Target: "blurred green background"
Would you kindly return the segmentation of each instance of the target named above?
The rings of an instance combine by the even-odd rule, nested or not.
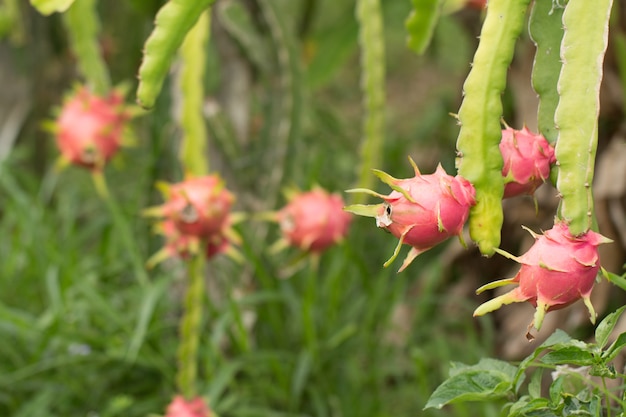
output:
[[[319,271],[294,265],[295,250],[273,255],[266,249],[279,237],[276,225],[253,220],[254,213],[277,209],[285,202],[280,189],[293,185],[305,190],[317,184],[337,193],[356,185],[363,112],[354,1],[310,0],[270,0],[284,31],[268,24],[268,2],[249,0],[219,0],[214,7],[211,43],[207,63],[205,114],[209,131],[211,169],[220,172],[237,198],[237,209],[251,216],[237,227],[243,238],[244,264],[221,258],[208,263],[206,304],[200,351],[200,393],[222,417],[301,416],[383,417],[388,416],[497,416],[499,404],[467,406],[421,411],[431,392],[446,377],[450,361],[471,363],[495,354],[498,341],[492,316],[476,321],[470,315],[480,299],[470,296],[477,284],[505,276],[512,264],[498,258],[490,265],[472,249],[465,251],[455,241],[420,256],[403,274],[395,274],[398,264],[384,270],[382,263],[391,256],[397,240],[377,229],[372,219],[355,218],[347,240],[322,255]],[[52,137],[41,128],[43,120],[51,120],[69,89],[80,81],[60,15],[41,16],[25,2],[6,0],[0,7],[0,81],[4,90],[0,98],[0,416],[143,416],[162,413],[175,391],[177,332],[185,281],[184,264],[173,260],[150,272],[146,283],[137,267],[162,245],[140,210],[160,202],[154,182],[180,180],[175,86],[167,82],[154,110],[132,122],[137,145],[127,149],[106,170],[107,181],[120,208],[118,221],[97,196],[87,171],[72,167],[60,172],[53,165],[58,156]],[[383,1],[387,81],[386,132],[380,168],[399,178],[413,175],[406,155],[411,155],[426,174],[440,161],[450,174],[454,171],[454,144],[458,130],[452,114],[458,109],[481,23],[481,11],[465,8],[442,19],[426,56],[418,57],[406,47],[404,22],[410,11],[409,1]],[[98,4],[102,25],[101,45],[115,83],[129,83],[132,103],[142,48],[161,2],[150,0],[111,0]],[[513,94],[504,95],[506,120],[522,123]],[[517,226],[508,241],[514,253],[519,245]],[[525,53],[530,42],[522,39],[521,62],[533,62]],[[532,217],[536,223],[552,218],[548,210]],[[376,191],[388,193],[382,183]]]

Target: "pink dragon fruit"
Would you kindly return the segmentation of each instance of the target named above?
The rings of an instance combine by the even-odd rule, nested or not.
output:
[[[180,233],[200,237],[206,237],[221,231],[226,223],[230,209],[234,201],[234,196],[227,190],[221,178],[215,174],[199,177],[191,177],[180,183],[161,186],[167,200],[163,205],[145,210],[145,214],[167,218],[173,222]]]
[[[377,176],[394,190],[387,196],[365,189],[354,189],[347,192],[364,192],[383,199],[384,203],[373,205],[354,205],[344,208],[352,213],[376,218],[377,226],[388,231],[400,240],[393,255],[384,265],[388,266],[396,258],[402,244],[413,246],[398,272],[405,269],[417,256],[454,235],[461,236],[462,228],[469,215],[469,208],[476,204],[474,187],[464,177],[448,175],[439,164],[434,174],[422,175],[414,161],[409,157],[410,162],[414,169],[415,176],[407,179],[396,179],[381,171],[373,170]]]
[[[126,109],[123,103],[123,95],[115,90],[105,97],[100,97],[93,94],[86,88],[81,87],[64,104],[53,128],[56,134],[56,141],[61,153],[62,160],[93,170],[101,170],[108,161],[115,155],[122,143],[122,134],[125,124],[130,118],[130,114]]]
[[[225,253],[235,260],[240,260],[241,256],[232,244],[239,244],[241,239],[232,227],[242,219],[241,215],[235,214],[230,211],[235,196],[225,189],[223,181],[216,175],[210,175],[201,177],[190,178],[177,184],[161,184],[160,188],[167,200],[163,205],[150,208],[144,211],[144,215],[163,218],[155,227],[155,231],[165,237],[165,243],[162,249],[152,256],[147,263],[147,267],[152,267],[168,258],[179,258],[186,259],[193,255],[199,254],[202,247],[207,260],[221,253]]]
[[[591,230],[580,236],[572,236],[565,221],[557,221],[552,229],[539,236],[530,232],[536,240],[532,247],[522,256],[516,257],[498,249],[499,253],[520,263],[521,267],[516,276],[510,279],[504,279],[487,284],[477,290],[477,295],[486,290],[509,284],[520,284],[516,288],[481,305],[474,311],[474,316],[481,316],[508,304],[527,301],[537,308],[531,326],[540,329],[546,312],[563,308],[582,298],[590,313],[592,324],[597,316],[589,299],[599,268],[598,245],[612,241]]]
[[[165,417],[210,417],[211,413],[205,402],[201,397],[197,397],[191,400],[186,400],[182,395],[176,395],[167,408]]]
[[[338,194],[331,194],[318,187],[309,192],[293,193],[288,197],[289,203],[274,215],[279,224],[283,235],[282,243],[296,247],[308,252],[320,253],[341,240],[348,232],[351,216],[343,211],[344,202]]]
[[[540,134],[534,134],[525,127],[521,130],[516,130],[507,126],[502,131],[502,138],[499,146],[504,162],[502,174],[505,178],[504,198],[527,194],[532,195],[537,188],[549,177],[551,166],[556,160],[553,146]]]

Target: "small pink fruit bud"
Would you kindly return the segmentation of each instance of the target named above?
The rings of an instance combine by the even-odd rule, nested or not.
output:
[[[477,293],[508,284],[520,284],[516,288],[481,305],[474,311],[474,316],[480,316],[498,309],[503,305],[527,301],[537,308],[532,324],[539,331],[546,312],[563,308],[582,298],[590,313],[592,322],[595,322],[596,315],[589,298],[599,269],[598,245],[612,241],[591,230],[580,236],[572,236],[565,221],[557,221],[553,228],[538,236],[532,233],[536,240],[533,246],[523,255],[518,258],[498,249],[498,252],[521,263],[521,268],[515,277],[493,282],[478,289]]]
[[[216,174],[200,177],[190,178],[182,182],[170,186],[168,192],[168,199],[161,208],[163,216],[172,220],[181,233],[201,237],[205,237],[219,232],[224,225],[235,197],[225,188],[222,180]]]
[[[119,92],[113,91],[106,97],[98,97],[83,87],[77,90],[74,95],[65,101],[55,125],[56,141],[63,158],[71,163],[94,170],[102,168],[115,154],[121,145],[124,125],[130,117],[123,104],[123,97]]]
[[[165,417],[210,417],[211,413],[205,402],[201,397],[197,397],[191,400],[186,400],[182,395],[177,395],[168,406]]]
[[[388,231],[400,240],[393,255],[385,264],[386,267],[395,259],[402,244],[409,244],[412,248],[399,271],[404,270],[417,256],[454,235],[461,235],[463,226],[469,215],[469,209],[476,204],[474,187],[464,178],[458,175],[454,177],[447,174],[440,165],[433,174],[422,175],[413,160],[409,158],[415,172],[415,176],[407,179],[396,179],[381,171],[375,171],[376,175],[394,190],[387,196],[365,189],[348,190],[351,192],[364,192],[382,198],[386,202],[375,205],[355,205],[346,207],[346,210],[357,214],[376,218],[376,225]]]
[[[147,265],[152,267],[168,258],[180,258],[185,259],[198,254],[201,248],[207,259],[211,258],[221,253],[225,253],[235,260],[241,260],[241,256],[231,243],[240,243],[240,238],[232,226],[243,218],[239,215],[230,212],[234,197],[229,191],[225,189],[223,181],[216,174],[200,177],[191,178],[176,184],[161,184],[162,191],[166,198],[166,202],[162,205],[146,209],[143,215],[158,217],[162,219],[155,227],[157,232],[165,237],[164,247],[150,258]]]
[[[504,162],[502,174],[505,178],[504,198],[527,194],[532,195],[537,188],[549,177],[551,166],[556,160],[553,146],[540,134],[534,134],[525,127],[520,131],[507,127],[502,132],[502,138],[499,146]]]
[[[291,197],[289,203],[277,213],[277,218],[285,240],[291,245],[306,251],[321,252],[341,240],[347,234],[351,216],[343,211],[344,202],[338,194],[331,194],[320,188],[316,188],[311,191],[295,194]]]

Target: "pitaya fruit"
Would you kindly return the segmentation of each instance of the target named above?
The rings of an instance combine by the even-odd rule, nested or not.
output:
[[[535,134],[525,127],[521,130],[516,130],[507,126],[502,131],[502,138],[499,146],[504,162],[502,174],[505,178],[504,198],[527,194],[532,195],[537,188],[549,177],[551,166],[556,160],[553,146],[540,134]]]
[[[582,298],[590,313],[592,323],[595,323],[596,314],[590,300],[590,296],[599,268],[598,245],[612,241],[593,231],[589,231],[579,236],[572,236],[565,221],[557,221],[553,228],[538,236],[530,232],[536,240],[532,247],[522,256],[516,257],[500,250],[498,252],[520,263],[521,267],[516,276],[510,279],[504,279],[487,284],[477,290],[477,295],[486,290],[509,284],[520,284],[516,288],[481,305],[474,311],[474,316],[481,316],[508,304],[527,301],[537,308],[531,326],[540,329],[546,312],[563,308]]]
[[[165,243],[162,249],[152,256],[147,263],[147,267],[152,267],[168,258],[177,258],[186,259],[203,251],[207,260],[221,253],[225,253],[235,260],[240,260],[241,256],[232,244],[239,244],[241,239],[232,227],[242,219],[241,215],[232,213],[230,209],[235,197],[225,187],[223,181],[216,175],[210,175],[201,177],[190,178],[177,184],[161,184],[160,188],[167,200],[163,205],[146,209],[143,214],[162,218],[155,226],[155,231],[165,237]]]
[[[56,142],[60,150],[62,160],[93,170],[101,170],[108,161],[115,155],[122,143],[122,135],[125,124],[130,118],[130,113],[124,106],[122,93],[113,90],[107,97],[100,97],[93,94],[85,87],[80,87],[64,104],[53,128],[56,135]]]
[[[163,205],[145,210],[145,214],[163,217],[171,220],[182,234],[202,237],[206,237],[221,231],[225,224],[232,205],[234,201],[234,197],[225,187],[224,183],[218,175],[208,175],[200,177],[191,177],[182,182],[169,185],[162,185],[162,190],[167,200]]]
[[[308,252],[321,253],[329,247],[343,239],[348,232],[351,216],[343,210],[344,203],[340,195],[329,193],[321,188],[317,187],[308,192],[292,193],[288,196],[289,203],[278,212],[273,214],[274,220],[278,221],[283,237],[278,243],[278,247],[293,246]]]
[[[387,196],[365,189],[354,189],[347,192],[364,192],[383,199],[384,203],[373,205],[354,205],[344,208],[352,213],[376,218],[376,225],[388,231],[400,239],[393,255],[384,265],[388,266],[397,256],[402,244],[413,246],[398,272],[404,270],[417,256],[454,235],[461,236],[462,228],[468,217],[470,208],[476,203],[475,190],[471,183],[461,176],[451,176],[439,165],[434,174],[422,175],[414,161],[408,158],[414,169],[415,176],[407,179],[396,179],[381,171],[374,170],[374,173],[394,190]]]
[[[165,417],[210,417],[211,413],[203,398],[197,397],[191,400],[186,400],[182,395],[176,395],[167,408]]]

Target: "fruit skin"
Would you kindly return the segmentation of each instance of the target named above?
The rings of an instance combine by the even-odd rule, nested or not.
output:
[[[182,395],[176,395],[167,408],[165,417],[210,417],[211,413],[203,398],[197,397],[191,400],[186,400]]]
[[[130,118],[130,112],[125,108],[122,94],[114,90],[108,96],[102,97],[94,95],[85,87],[79,87],[72,96],[66,100],[56,121],[54,128],[56,135],[56,142],[63,159],[73,164],[93,170],[101,170],[104,166],[118,151],[122,143],[122,134],[125,124]]]
[[[351,220],[351,216],[343,210],[344,200],[337,194],[331,194],[321,188],[317,187],[307,192],[293,193],[288,197],[289,203],[276,213],[276,217],[283,235],[283,239],[290,245],[309,252],[320,253],[342,240],[347,234]]]
[[[480,316],[495,310],[506,304],[528,301],[537,308],[532,324],[539,331],[546,312],[563,308],[582,298],[589,311],[592,323],[595,322],[596,315],[590,300],[590,295],[600,267],[599,261],[598,246],[612,241],[593,231],[577,236],[572,235],[566,222],[558,220],[553,228],[538,236],[531,232],[535,238],[535,243],[523,256],[515,257],[499,250],[505,256],[512,258],[522,265],[515,277],[490,283],[478,289],[477,294],[485,290],[508,284],[519,284],[516,288],[479,306],[474,312],[474,316]]]
[[[161,208],[163,217],[171,219],[180,233],[200,237],[208,237],[220,231],[227,222],[227,218],[235,198],[225,187],[224,183],[218,175],[209,175],[200,177],[191,177],[182,182],[170,185],[167,191],[168,198]]]
[[[471,183],[461,176],[451,176],[439,165],[433,174],[422,175],[413,160],[409,158],[415,173],[414,177],[406,179],[396,179],[381,171],[373,171],[394,190],[387,196],[364,189],[347,190],[350,192],[365,192],[383,199],[384,203],[373,205],[355,205],[346,207],[346,210],[358,214],[376,218],[376,225],[388,231],[400,240],[393,255],[385,264],[386,267],[395,259],[402,244],[409,244],[412,248],[399,271],[403,270],[420,254],[451,237],[456,235],[460,236],[464,225],[468,218],[470,208],[476,204],[475,190]]]
[[[521,130],[516,130],[507,126],[502,132],[502,138],[499,146],[504,162],[502,173],[505,179],[504,199],[520,195],[532,195],[537,188],[544,183],[549,176],[551,167],[556,161],[554,147],[540,134],[534,134],[526,126]]]
[[[148,260],[147,265],[150,269],[166,259],[173,258],[187,259],[201,252],[209,259],[224,252],[237,261],[241,260],[241,256],[232,244],[241,244],[241,239],[232,227],[242,219],[241,215],[231,212],[231,207],[235,199],[233,194],[225,188],[223,180],[217,175],[208,175],[199,177],[189,177],[181,182],[173,184],[160,183],[159,185],[166,200],[162,205],[144,210],[144,215],[161,218],[155,225],[155,232],[164,236],[165,240],[164,246]]]

